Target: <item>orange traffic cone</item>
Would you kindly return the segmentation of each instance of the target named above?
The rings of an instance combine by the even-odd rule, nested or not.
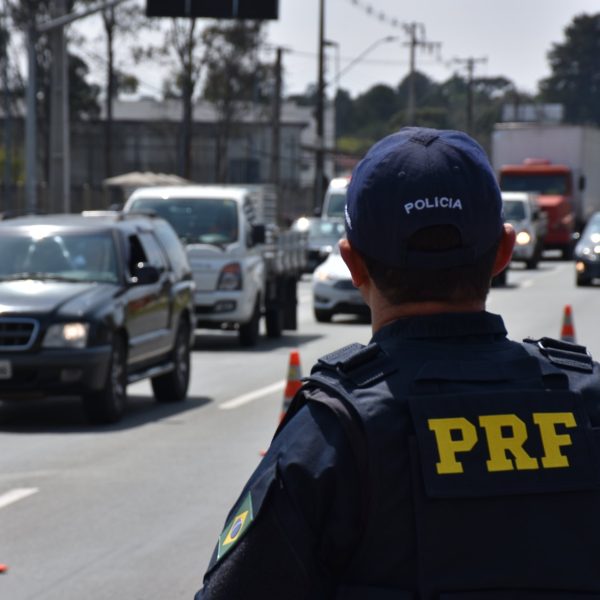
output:
[[[560,339],[567,342],[575,343],[575,335],[574,326],[572,320],[572,311],[570,305],[566,305],[564,309],[563,323],[562,324]]]
[[[283,403],[282,409],[280,414],[279,423],[282,421],[295,395],[302,385],[301,378],[302,377],[301,370],[299,352],[296,350],[290,352],[287,380],[284,392]],[[266,450],[262,450],[258,453],[262,456],[265,456]]]
[[[284,392],[282,411],[281,410],[279,422],[282,421],[295,395],[302,385],[301,379],[302,377],[299,353],[296,349],[290,352],[288,373],[286,386]]]

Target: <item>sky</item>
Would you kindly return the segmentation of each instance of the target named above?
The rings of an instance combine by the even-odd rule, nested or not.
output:
[[[547,55],[553,44],[565,41],[564,30],[576,15],[600,13],[599,0],[420,0],[416,1],[388,0],[325,0],[325,38],[333,44],[326,48],[326,81],[332,81],[330,89],[334,89],[336,74],[340,73],[338,84],[354,97],[379,83],[396,86],[409,71],[409,52],[406,24],[417,23],[418,39],[429,44],[419,46],[416,52],[416,69],[441,83],[456,72],[466,74],[466,59],[475,59],[473,76],[504,76],[512,80],[521,92],[535,92],[538,81],[550,74]],[[267,23],[267,40],[272,47],[283,47],[284,91],[286,95],[304,92],[317,78],[319,0],[279,0],[279,20]],[[137,68],[137,75],[142,81],[141,94],[159,95],[164,72],[150,65]],[[78,27],[87,33],[101,35],[101,26],[98,17],[90,17]]]

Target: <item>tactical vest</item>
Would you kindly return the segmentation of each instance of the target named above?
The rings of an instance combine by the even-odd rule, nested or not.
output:
[[[515,344],[483,360],[474,359],[473,347],[455,351],[449,358],[437,344],[407,342],[391,354],[377,344],[354,344],[320,359],[287,413],[280,430],[306,401],[322,402],[336,413],[354,452],[363,492],[360,543],[340,580],[337,599],[400,600],[419,599],[472,600],[600,598],[600,428],[600,375],[585,348],[545,338]]]

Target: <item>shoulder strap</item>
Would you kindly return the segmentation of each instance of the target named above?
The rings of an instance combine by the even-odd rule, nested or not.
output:
[[[593,373],[593,360],[585,346],[583,346],[547,337],[543,337],[539,339],[525,338],[522,344],[526,351],[535,356],[543,356],[554,365],[562,369],[574,370],[586,373]]]
[[[369,489],[368,449],[366,439],[366,435],[363,429],[359,418],[349,401],[340,397],[341,392],[321,382],[316,382],[317,377],[305,383],[295,396],[286,413],[275,433],[274,438],[278,435],[286,425],[301,408],[310,402],[316,402],[328,408],[336,417],[349,443],[350,447],[358,473],[358,483],[361,496],[361,503],[359,536],[362,537],[366,528],[370,502]]]

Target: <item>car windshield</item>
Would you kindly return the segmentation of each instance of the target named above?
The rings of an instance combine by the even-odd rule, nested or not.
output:
[[[503,204],[504,216],[505,220],[512,221],[523,221],[526,217],[525,206],[523,202],[512,200],[504,200]]]
[[[0,280],[35,279],[48,279],[69,281],[102,282],[117,283],[119,278],[114,240],[110,233],[85,233],[49,232],[41,228],[32,227],[0,236],[0,255],[3,259],[0,263]]]
[[[568,195],[568,180],[565,175],[555,174],[504,174],[501,179],[500,186],[503,191],[517,191],[536,192],[545,195]]]
[[[328,199],[327,210],[326,217],[344,217],[344,211],[346,199],[346,191],[340,191],[338,192],[331,192]]]
[[[344,224],[340,222],[326,221],[321,221],[319,220],[312,222],[309,231],[309,236],[331,238],[336,240],[343,236],[345,231]]]
[[[223,245],[237,242],[239,235],[238,226],[237,203],[233,199],[213,198],[186,198],[182,199],[172,198],[167,199],[159,198],[138,198],[131,204],[131,211],[150,210],[169,222],[182,241],[187,244],[200,243]]]

